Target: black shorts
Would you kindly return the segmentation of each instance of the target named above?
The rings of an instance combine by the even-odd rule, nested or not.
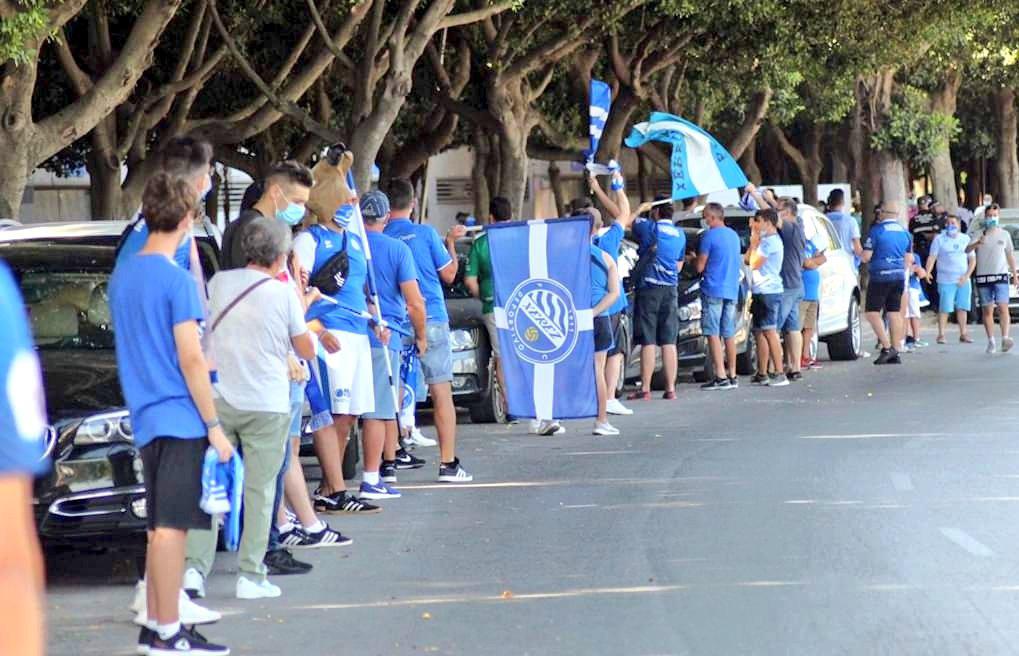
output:
[[[613,340],[612,323],[610,317],[604,315],[595,317],[594,316],[593,323],[594,343],[595,347],[594,349],[596,353],[606,352],[610,350],[613,344]]]
[[[905,280],[889,281],[876,281],[872,279],[867,290],[866,307],[866,312],[899,312],[901,308],[902,298],[905,288]]]
[[[642,345],[675,345],[678,335],[678,289],[674,286],[652,286],[637,290],[636,311],[636,342]]]
[[[607,355],[610,357],[616,355],[621,354],[621,346],[622,328],[621,321],[622,311],[611,315],[609,318],[611,323],[612,345],[609,349]]]
[[[147,523],[149,531],[158,528],[169,528],[182,530],[211,528],[211,517],[200,508],[202,471],[205,452],[209,444],[207,438],[187,439],[164,437],[155,439],[140,449],[146,493]]]

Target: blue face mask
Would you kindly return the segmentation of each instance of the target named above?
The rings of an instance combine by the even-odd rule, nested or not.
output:
[[[998,226],[998,217],[987,217],[985,220],[985,227],[990,228],[994,228]]]
[[[953,237],[958,234],[960,230],[958,226],[950,225],[946,228],[947,234]]]
[[[334,222],[342,228],[346,229],[349,225],[353,216],[353,204],[347,204],[339,207],[334,215]]]
[[[286,206],[282,209],[277,209],[276,214],[276,218],[290,226],[295,226],[301,222],[305,216],[306,210],[305,206],[297,203],[290,202],[281,191],[281,195],[286,202]]]

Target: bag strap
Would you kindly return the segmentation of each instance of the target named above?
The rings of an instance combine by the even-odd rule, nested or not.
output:
[[[210,333],[214,331],[230,311],[243,299],[261,285],[275,279],[268,277],[259,280],[249,286],[244,290],[222,310],[214,321],[210,329]]]

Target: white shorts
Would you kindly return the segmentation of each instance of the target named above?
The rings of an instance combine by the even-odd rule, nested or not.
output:
[[[358,416],[375,411],[371,345],[367,335],[337,330],[329,330],[340,341],[341,349],[332,355],[320,350],[318,365],[323,389],[329,391],[333,415],[351,415]]]
[[[907,317],[908,319],[921,318],[921,302],[920,298],[921,294],[921,290],[910,287],[908,290]]]

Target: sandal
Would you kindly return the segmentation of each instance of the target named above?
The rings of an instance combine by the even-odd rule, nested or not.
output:
[[[961,335],[959,339],[960,343],[973,343],[973,339],[969,337],[968,333],[965,335]]]

